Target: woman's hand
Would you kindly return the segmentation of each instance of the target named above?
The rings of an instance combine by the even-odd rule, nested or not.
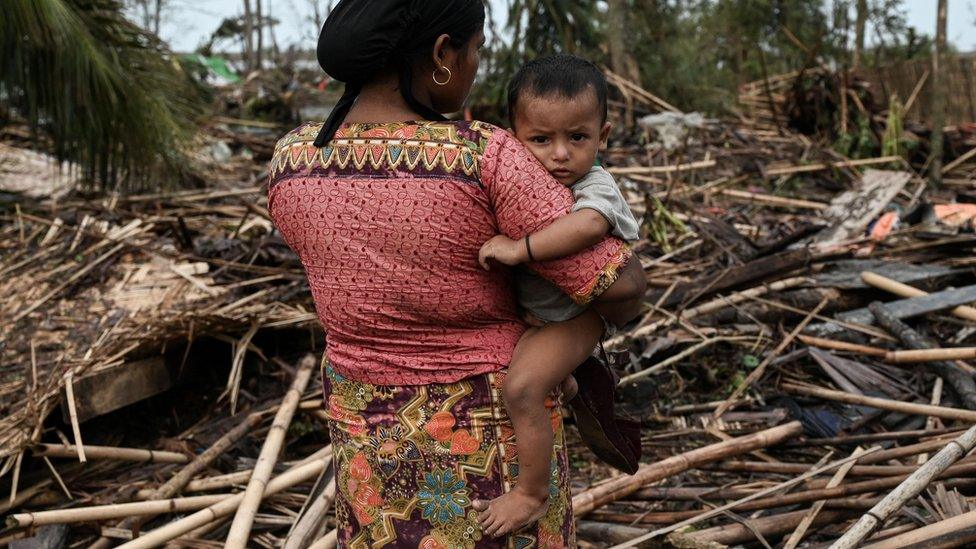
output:
[[[490,270],[489,258],[509,266],[514,266],[526,262],[528,258],[527,251],[523,242],[513,240],[504,235],[499,234],[492,238],[483,245],[480,250],[478,260],[481,266],[486,270]]]

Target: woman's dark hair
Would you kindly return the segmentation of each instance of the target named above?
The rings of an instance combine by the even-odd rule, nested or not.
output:
[[[514,129],[517,103],[524,92],[536,97],[544,98],[553,96],[566,99],[573,99],[591,89],[595,94],[601,118],[601,124],[606,122],[608,115],[608,84],[603,74],[598,67],[588,60],[573,55],[563,54],[556,54],[539,57],[523,65],[509,83],[507,97],[509,122]]]
[[[398,71],[400,92],[405,101],[418,115],[431,120],[444,120],[443,116],[414,97],[412,87],[414,69],[430,56],[434,44],[439,36],[446,34],[450,36],[452,46],[463,47],[484,26],[485,12],[482,0],[341,0],[324,23],[318,42],[317,55],[320,64],[327,74],[346,85],[345,90],[316,139],[314,145],[321,148],[332,138],[354,103],[364,85],[383,69]]]

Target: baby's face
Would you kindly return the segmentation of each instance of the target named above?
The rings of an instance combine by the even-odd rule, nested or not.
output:
[[[517,139],[524,144],[554,177],[563,185],[572,185],[588,173],[594,162],[598,151],[605,149],[611,124],[602,122],[598,101],[595,92],[588,90],[579,96],[570,99],[557,96],[539,97],[526,93],[519,97],[514,114],[514,132]]]

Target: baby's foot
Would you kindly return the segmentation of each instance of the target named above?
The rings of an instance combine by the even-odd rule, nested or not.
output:
[[[576,397],[578,390],[578,383],[572,375],[568,375],[560,384],[560,400],[562,404],[566,404]]]
[[[521,491],[517,487],[511,491],[490,501],[478,500],[473,501],[474,510],[479,511],[479,520],[483,531],[486,535],[497,538],[519,530],[537,521],[546,515],[548,507],[548,497],[540,498],[532,496]]]

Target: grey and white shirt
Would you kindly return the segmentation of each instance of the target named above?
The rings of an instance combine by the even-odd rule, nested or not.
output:
[[[625,241],[636,241],[639,237],[639,225],[612,175],[601,167],[593,166],[588,173],[570,187],[574,196],[575,204],[572,211],[576,212],[585,209],[593,209],[602,215],[608,222],[610,227],[609,234]],[[587,308],[577,304],[557,287],[523,265],[517,268],[515,274],[516,295],[520,306],[541,320],[549,322],[557,322],[571,319],[582,313]]]

